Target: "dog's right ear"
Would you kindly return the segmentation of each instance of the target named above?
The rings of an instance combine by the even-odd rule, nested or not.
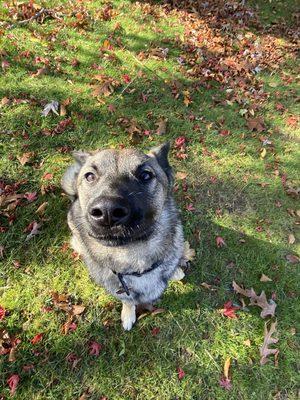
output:
[[[61,185],[66,194],[68,194],[74,200],[77,196],[77,178],[80,170],[90,155],[88,152],[77,151],[72,154],[75,160],[75,163],[68,168],[64,174],[61,181]]]

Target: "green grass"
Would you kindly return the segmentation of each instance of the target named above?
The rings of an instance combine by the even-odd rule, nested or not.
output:
[[[1,243],[4,249],[0,273],[0,304],[8,311],[0,326],[21,341],[17,348],[15,362],[9,362],[7,354],[0,356],[0,396],[9,397],[7,378],[18,373],[21,379],[15,395],[15,399],[78,399],[86,392],[92,400],[106,397],[110,400],[129,399],[290,399],[297,399],[299,355],[295,332],[299,322],[299,267],[286,261],[286,254],[298,254],[300,237],[296,230],[297,217],[289,214],[299,206],[297,200],[285,192],[288,186],[296,188],[299,175],[299,127],[288,122],[289,117],[297,115],[297,72],[291,37],[277,30],[266,32],[284,17],[292,25],[296,2],[252,2],[262,25],[240,26],[239,33],[252,33],[263,43],[268,34],[276,38],[277,48],[283,55],[255,76],[255,89],[262,88],[265,94],[263,99],[253,97],[253,80],[242,85],[221,82],[217,79],[201,81],[189,72],[191,65],[180,66],[176,58],[191,55],[186,45],[189,39],[180,11],[175,9],[165,15],[160,2],[156,6],[122,0],[112,2],[114,13],[111,19],[103,20],[101,14],[108,4],[103,1],[64,3],[59,12],[63,19],[47,19],[41,24],[33,22],[20,26],[4,6],[0,6],[2,16],[0,46],[1,62],[6,59],[10,67],[0,70],[0,100],[6,97],[11,101],[0,108],[1,159],[0,174],[6,183],[21,182],[17,193],[38,192],[37,200],[27,205],[25,200],[15,211],[15,220],[9,225],[6,210],[0,215]],[[176,197],[182,212],[186,239],[196,251],[196,258],[183,282],[171,282],[160,304],[166,311],[160,315],[143,317],[131,332],[123,332],[120,323],[120,304],[91,282],[83,263],[71,257],[71,249],[63,252],[61,247],[70,239],[66,219],[68,200],[61,192],[59,182],[64,170],[71,162],[70,153],[61,151],[62,145],[72,149],[90,149],[133,145],[146,150],[168,139],[173,141],[171,160],[175,171],[187,172],[187,192],[180,180],[176,181]],[[279,359],[276,365],[272,356],[266,365],[260,366],[259,347],[263,344],[264,321],[255,307],[239,311],[237,320],[225,318],[219,311],[228,299],[240,303],[230,286],[233,280],[258,292],[265,290],[268,297],[276,293]],[[73,304],[84,304],[86,310],[77,320],[77,330],[63,336],[61,328],[67,317],[62,311],[43,312],[43,307],[51,305],[52,291],[70,294]],[[92,95],[93,76],[103,74],[121,82],[109,97],[98,99]],[[40,116],[44,105],[52,100],[63,101],[71,99],[66,116]],[[218,31],[212,17],[203,16],[203,23],[226,44],[235,37],[230,30]],[[150,137],[145,135],[134,145],[122,118],[134,122],[142,131],[151,130]],[[246,118],[252,108],[255,117],[262,116],[267,129],[260,133],[248,130]],[[224,363],[229,356],[231,360],[230,375],[233,388],[228,392],[219,385]],[[186,136],[188,159],[177,159],[174,141],[178,136]],[[41,233],[28,242],[24,229],[34,220],[42,223]],[[73,122],[62,133],[48,136],[46,132],[69,116]],[[154,48],[170,49],[166,59],[140,55]],[[100,342],[103,348],[98,358],[89,355],[88,345],[91,340]],[[168,118],[167,134],[163,137],[154,135],[160,118]],[[87,24],[83,30],[77,24],[74,14],[88,12]],[[40,76],[31,75],[44,65],[35,57],[48,58],[48,71]],[[81,361],[73,369],[65,357],[73,351]],[[34,152],[30,162],[22,166],[17,158],[25,152]],[[262,146],[260,135],[270,140],[265,157],[259,157]],[[99,52],[106,39],[114,46],[111,52]],[[33,346],[30,341],[39,332],[45,333],[42,341]],[[215,236],[222,236],[227,244],[222,248],[216,248]],[[185,107],[183,90],[190,91],[192,103]],[[43,1],[45,8],[57,7],[63,2]],[[48,202],[43,216],[35,212],[43,202]],[[185,377],[179,382],[176,367],[184,369]],[[212,284],[216,291],[209,291],[200,285],[204,282]],[[272,282],[259,282],[262,272],[270,277]],[[288,244],[288,234],[295,234],[296,244]],[[127,90],[123,75],[129,75],[132,80]],[[173,97],[174,82],[178,86],[179,98]],[[34,369],[26,373],[22,366],[34,364]],[[42,178],[47,171],[53,174],[51,181]],[[150,333],[155,326],[161,329],[155,337]],[[221,129],[231,131],[225,138],[219,134]],[[206,51],[213,53],[215,49],[208,42]],[[236,56],[240,44],[233,42]],[[193,204],[195,211],[187,211],[188,204]],[[147,96],[148,102],[142,102],[142,94]],[[114,112],[109,111],[108,105],[116,107]],[[51,184],[46,193],[41,188]],[[243,343],[250,339],[250,348]],[[281,185],[286,177],[287,187]]]

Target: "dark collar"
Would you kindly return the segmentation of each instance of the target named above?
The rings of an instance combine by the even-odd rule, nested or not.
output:
[[[112,271],[118,278],[124,290],[119,290],[116,292],[119,294],[123,293],[125,291],[128,296],[130,296],[130,287],[129,289],[124,279],[125,274],[126,275],[130,275],[133,276],[140,277],[150,272],[159,267],[162,263],[162,261],[158,261],[153,264],[152,265],[151,267],[140,273],[139,272],[119,273],[113,270]]]

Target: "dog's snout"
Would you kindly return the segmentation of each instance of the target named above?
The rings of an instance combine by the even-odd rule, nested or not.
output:
[[[95,202],[94,202],[90,208],[89,213],[92,220],[96,223],[103,226],[111,226],[123,224],[127,222],[129,218],[130,214],[130,210],[128,206],[122,199],[107,198],[103,198]]]

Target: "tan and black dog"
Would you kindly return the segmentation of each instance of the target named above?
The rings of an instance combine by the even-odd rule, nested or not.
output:
[[[74,153],[75,163],[67,169],[62,179],[62,188],[72,199],[72,204],[68,214],[68,223],[73,235],[72,246],[82,257],[92,278],[116,297],[123,302],[121,317],[124,330],[130,330],[136,320],[136,306],[154,303],[162,294],[171,278],[182,278],[183,272],[179,268],[184,246],[182,226],[172,194],[173,175],[168,160],[169,144],[167,143],[145,154],[135,149],[116,150],[112,149],[103,150],[92,153],[80,152]]]

